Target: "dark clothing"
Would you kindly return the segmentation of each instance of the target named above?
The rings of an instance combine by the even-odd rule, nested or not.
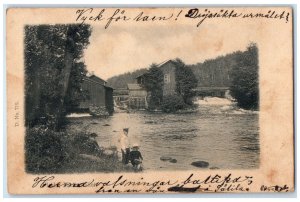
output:
[[[128,148],[126,148],[124,152],[123,148],[121,151],[122,151],[122,161],[124,164],[128,164],[130,159],[130,149]]]
[[[132,164],[133,165],[135,165],[141,163],[140,159],[143,160],[143,158],[140,152],[138,151],[131,151],[129,157]]]

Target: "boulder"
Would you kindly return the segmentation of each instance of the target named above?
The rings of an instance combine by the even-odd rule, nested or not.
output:
[[[158,122],[154,121],[150,120],[151,121],[145,121],[145,124],[156,124]]]
[[[219,167],[210,167],[209,169],[213,170],[220,169]]]
[[[173,163],[177,163],[177,160],[175,159],[171,159],[169,162]]]
[[[167,156],[161,156],[160,159],[162,161],[168,161],[172,160],[172,158]]]
[[[206,168],[209,166],[209,163],[205,161],[194,161],[196,162],[192,162],[191,165],[196,166],[194,167]]]

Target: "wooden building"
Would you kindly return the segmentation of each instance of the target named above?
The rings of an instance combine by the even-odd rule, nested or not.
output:
[[[164,78],[163,93],[164,97],[166,95],[172,95],[176,94],[176,81],[175,72],[176,68],[175,65],[175,61],[171,60],[162,63],[157,66],[162,70]],[[194,89],[192,89],[195,93],[195,95],[205,97],[205,96],[226,97],[226,96],[229,92],[229,87],[227,86],[213,86],[209,85],[211,86],[199,86]],[[137,83],[139,84],[143,84],[145,80],[144,77],[144,73],[136,78]]]
[[[173,95],[176,94],[176,83],[175,72],[176,66],[175,68],[175,63],[173,60],[169,60],[159,65],[159,68],[162,70],[164,78],[163,92],[163,96],[169,95]]]
[[[162,70],[164,79],[163,90],[163,95],[172,95],[176,94],[176,83],[175,72],[176,66],[175,68],[175,63],[173,60],[169,60],[167,61],[162,63],[157,66]],[[137,84],[143,84],[145,80],[144,78],[144,74],[140,75],[141,76],[136,77]]]
[[[143,109],[147,108],[147,91],[139,84],[128,84],[127,86],[129,94],[128,95],[128,107],[131,109]]]
[[[87,99],[81,101],[80,106],[79,104],[79,109],[85,111],[91,111],[91,109],[99,108],[99,110],[105,110],[110,114],[112,114],[114,110],[113,95],[113,88],[109,87],[106,82],[102,79],[94,75],[90,75],[92,76],[86,76],[82,84],[82,89],[83,91],[87,91],[88,93]]]
[[[144,84],[145,80],[145,74],[143,74],[136,77],[136,84],[128,84],[129,98],[129,107],[132,108],[141,108],[146,107],[148,98],[149,100],[149,95],[143,87],[142,89],[142,84]],[[172,95],[176,94],[176,77],[175,73],[176,69],[176,62],[173,60],[169,60],[167,61],[162,63],[157,66],[162,70],[164,82],[163,83],[163,96]],[[196,96],[200,96],[204,97],[207,96],[226,97],[229,91],[229,87],[224,86],[218,87],[206,86],[202,86],[194,89],[192,89],[195,93]]]
[[[121,109],[119,110],[124,110],[128,108],[129,92],[127,88],[121,88],[117,89],[114,89],[113,94],[114,104],[115,110]]]

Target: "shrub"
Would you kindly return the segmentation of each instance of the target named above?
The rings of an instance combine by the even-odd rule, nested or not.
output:
[[[25,140],[25,163],[27,172],[39,173],[56,172],[60,169],[64,162],[67,161],[70,156],[69,152],[68,144],[66,144],[66,139],[67,139],[65,134],[61,132],[55,132],[43,126],[36,126],[27,130]]]
[[[82,168],[77,168],[79,154],[85,154],[97,156],[101,156],[102,152],[96,140],[91,138],[91,134],[83,133],[74,134],[68,135],[64,132],[56,132],[44,126],[36,126],[32,128],[27,130],[25,140],[25,159],[26,171],[30,173],[59,173],[63,172],[67,170],[77,170]]]
[[[167,113],[170,113],[175,112],[179,110],[183,109],[187,106],[186,105],[182,97],[178,95],[167,95],[169,96],[164,96],[163,99],[162,106],[161,106],[163,111]]]

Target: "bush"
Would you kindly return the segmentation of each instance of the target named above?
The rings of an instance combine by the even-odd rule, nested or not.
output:
[[[66,142],[67,139],[65,134],[61,132],[55,132],[43,126],[37,126],[27,130],[25,140],[25,163],[27,172],[39,173],[56,172],[60,169],[64,162],[68,160],[70,157],[68,145]]]
[[[97,156],[101,154],[101,150],[96,140],[91,138],[91,134],[84,133],[80,133],[78,134],[73,134],[71,139],[70,137],[70,143],[72,146],[72,150],[77,153],[80,154],[86,154],[93,155]]]
[[[96,140],[91,138],[91,134],[83,133],[74,134],[68,135],[64,132],[56,132],[44,126],[36,126],[32,128],[27,130],[25,140],[25,158],[26,172],[33,173],[61,173],[65,171],[71,170],[75,171],[82,168],[78,168],[78,162],[79,154],[86,154],[95,156],[99,156],[103,153]]]
[[[164,96],[163,99],[162,105],[161,107],[164,112],[169,113],[175,112],[179,110],[183,109],[187,106],[186,105],[182,97],[178,95],[167,95],[169,96]]]

